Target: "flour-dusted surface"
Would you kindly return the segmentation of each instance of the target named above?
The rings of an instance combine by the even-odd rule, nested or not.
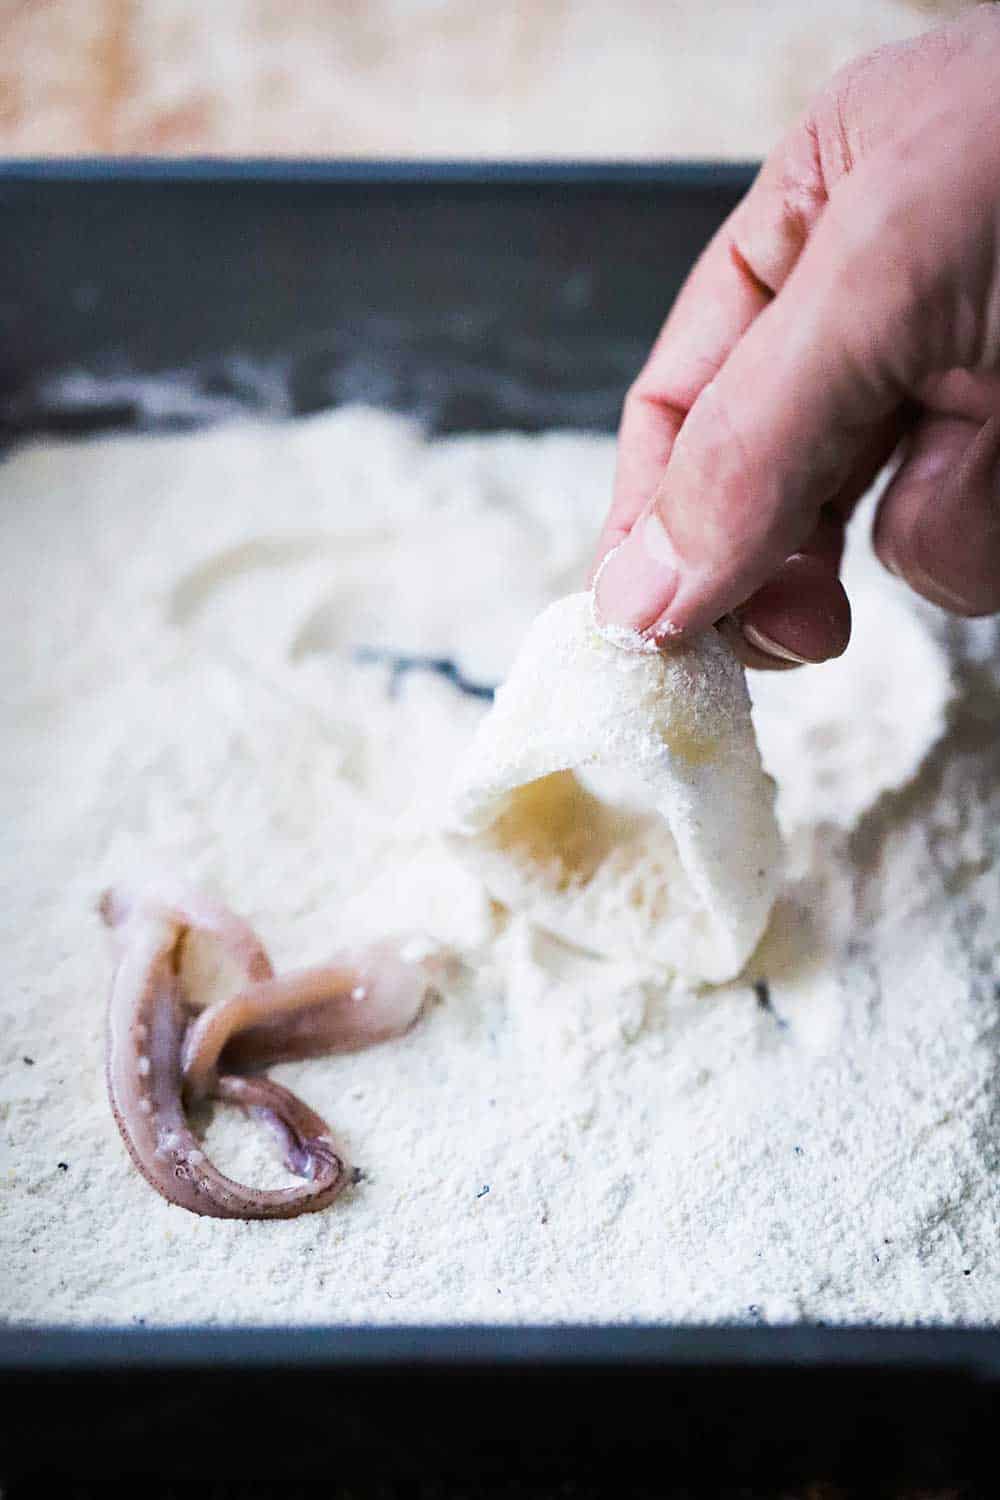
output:
[[[943,625],[855,552],[849,567],[859,631],[843,663],[753,683],[764,761],[776,776],[792,868],[768,932],[741,980],[716,991],[690,992],[638,962],[600,962],[503,916],[437,837],[448,778],[485,707],[438,675],[411,669],[392,698],[388,669],[354,662],[358,645],[451,656],[474,682],[502,677],[532,616],[577,584],[612,480],[613,443],[580,436],[469,438],[428,445],[401,419],[350,409],[289,426],[232,426],[193,436],[25,448],[2,465],[3,778],[2,1201],[3,1316],[54,1322],[818,1319],[998,1321],[997,1214],[1000,781],[994,627]],[[365,1053],[274,1069],[340,1132],[366,1179],[325,1213],[280,1224],[200,1220],[161,1201],[131,1167],[105,1102],[102,1035],[111,964],[93,907],[101,886],[157,856],[210,883],[261,931],[280,969],[322,958],[346,940],[419,929],[459,948],[465,963],[409,1037]],[[284,1180],[266,1138],[221,1109],[206,1128],[220,1166],[263,1183]]]

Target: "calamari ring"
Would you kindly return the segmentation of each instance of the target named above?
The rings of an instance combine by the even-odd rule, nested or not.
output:
[[[461,764],[452,791],[451,839],[499,902],[570,942],[606,955],[650,958],[694,979],[718,984],[738,974],[764,931],[779,879],[780,841],[774,814],[774,785],[761,766],[742,667],[715,630],[670,649],[625,649],[604,636],[594,623],[590,594],[564,597],[545,610],[530,626],[513,667]],[[607,798],[608,773],[625,773],[642,794],[642,807]]]

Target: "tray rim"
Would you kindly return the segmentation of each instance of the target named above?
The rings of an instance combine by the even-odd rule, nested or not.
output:
[[[287,1326],[92,1326],[16,1325],[0,1330],[0,1379],[34,1374],[91,1373],[204,1367],[250,1371],[285,1366],[303,1370],[377,1370],[460,1367],[476,1370],[525,1369],[553,1370],[726,1368],[732,1370],[867,1370],[964,1376],[1000,1386],[1000,1330],[976,1327],[894,1327],[793,1324],[753,1328],[729,1325],[329,1325]]]
[[[661,161],[543,159],[406,159],[196,156],[179,158],[85,156],[77,157],[9,157],[0,159],[0,186],[48,182],[103,183],[284,183],[353,186],[583,187],[748,187],[761,164],[757,161],[667,158]]]

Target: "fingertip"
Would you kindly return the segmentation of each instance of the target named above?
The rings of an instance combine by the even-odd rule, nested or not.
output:
[[[772,669],[820,663],[844,654],[851,634],[851,605],[840,580],[824,558],[797,553],[738,610],[735,617],[742,639],[741,659],[749,666]]]
[[[647,633],[654,638],[661,634],[675,634],[674,626],[663,618],[676,592],[680,575],[676,555],[654,505],[641,516],[621,544],[608,552],[594,579],[594,605],[597,618],[601,624]]]
[[[960,616],[973,617],[995,613],[1000,605],[1000,416],[981,424],[969,419],[927,415],[916,429],[907,455],[880,503],[873,528],[873,546],[883,566],[929,602]]]

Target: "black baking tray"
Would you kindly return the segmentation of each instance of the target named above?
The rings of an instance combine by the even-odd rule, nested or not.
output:
[[[358,399],[416,414],[435,431],[576,428],[613,431],[625,391],[692,261],[752,180],[751,165],[575,166],[210,162],[21,162],[0,169],[0,439],[111,428],[176,428],[248,411],[290,415]],[[113,1329],[12,1328],[0,1332],[0,1483],[9,1497],[55,1480],[80,1494],[153,1483],[201,1493],[206,1483],[275,1487],[350,1484],[352,1495],[477,1495],[521,1492],[569,1495],[776,1492],[780,1486],[828,1477],[865,1486],[965,1482],[993,1494],[992,1442],[1000,1419],[1000,1333],[988,1330],[724,1327]]]

